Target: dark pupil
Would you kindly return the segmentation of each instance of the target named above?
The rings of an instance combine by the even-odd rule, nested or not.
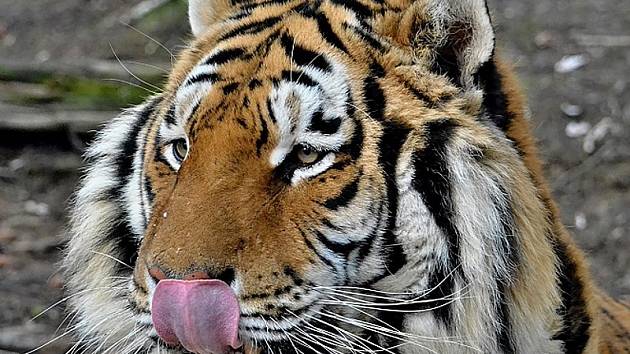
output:
[[[175,142],[174,146],[174,150],[175,156],[178,160],[182,160],[185,158],[187,151],[187,145],[185,140],[181,139]]]

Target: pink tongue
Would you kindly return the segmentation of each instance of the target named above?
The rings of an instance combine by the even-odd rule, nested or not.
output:
[[[160,280],[153,296],[152,305],[152,320],[158,335],[165,342],[172,345],[180,344],[189,351],[200,354],[222,354],[227,352],[230,348],[237,349],[240,345],[238,337],[238,327],[240,311],[237,299],[231,288],[221,280]]]

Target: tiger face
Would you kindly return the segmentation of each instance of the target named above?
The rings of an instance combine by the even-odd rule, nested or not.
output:
[[[512,352],[523,348],[535,352],[557,352],[563,342],[554,336],[562,327],[554,250],[548,240],[551,226],[533,180],[510,132],[513,117],[494,55],[494,37],[484,1],[248,1],[190,0],[190,18],[195,40],[180,55],[163,93],[120,115],[103,130],[87,154],[89,168],[76,197],[65,265],[77,321],[78,347],[85,352],[251,353],[434,352]],[[526,286],[534,277],[540,287]]]

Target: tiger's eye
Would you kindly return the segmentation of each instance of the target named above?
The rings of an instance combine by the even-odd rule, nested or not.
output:
[[[173,153],[175,157],[179,162],[183,161],[186,156],[188,151],[188,147],[187,143],[185,139],[177,139],[173,144]]]
[[[318,160],[319,154],[319,153],[310,149],[306,147],[303,147],[298,150],[297,155],[298,159],[304,164],[311,164]]]

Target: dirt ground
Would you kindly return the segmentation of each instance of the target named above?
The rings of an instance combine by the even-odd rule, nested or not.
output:
[[[630,76],[630,3],[626,0],[490,0],[502,53],[514,62],[529,98],[534,132],[539,141],[547,175],[563,214],[564,221],[587,254],[597,283],[616,297],[630,295]],[[47,311],[35,320],[30,319],[62,298],[62,280],[57,266],[62,246],[67,201],[78,179],[81,160],[75,137],[63,129],[41,133],[0,129],[0,354],[27,351],[51,339],[65,317],[63,303]],[[169,67],[169,55],[157,44],[120,22],[130,22],[174,51],[188,38],[183,2],[175,0],[147,18],[134,19],[139,0],[50,0],[28,1],[0,0],[0,74],[4,65],[62,66],[89,60],[114,60],[110,44],[122,59]],[[69,347],[70,339],[61,338],[38,353],[62,353]],[[0,91],[0,112],[34,109],[4,102]],[[37,113],[60,108],[38,102]],[[64,333],[63,325],[56,334]]]

